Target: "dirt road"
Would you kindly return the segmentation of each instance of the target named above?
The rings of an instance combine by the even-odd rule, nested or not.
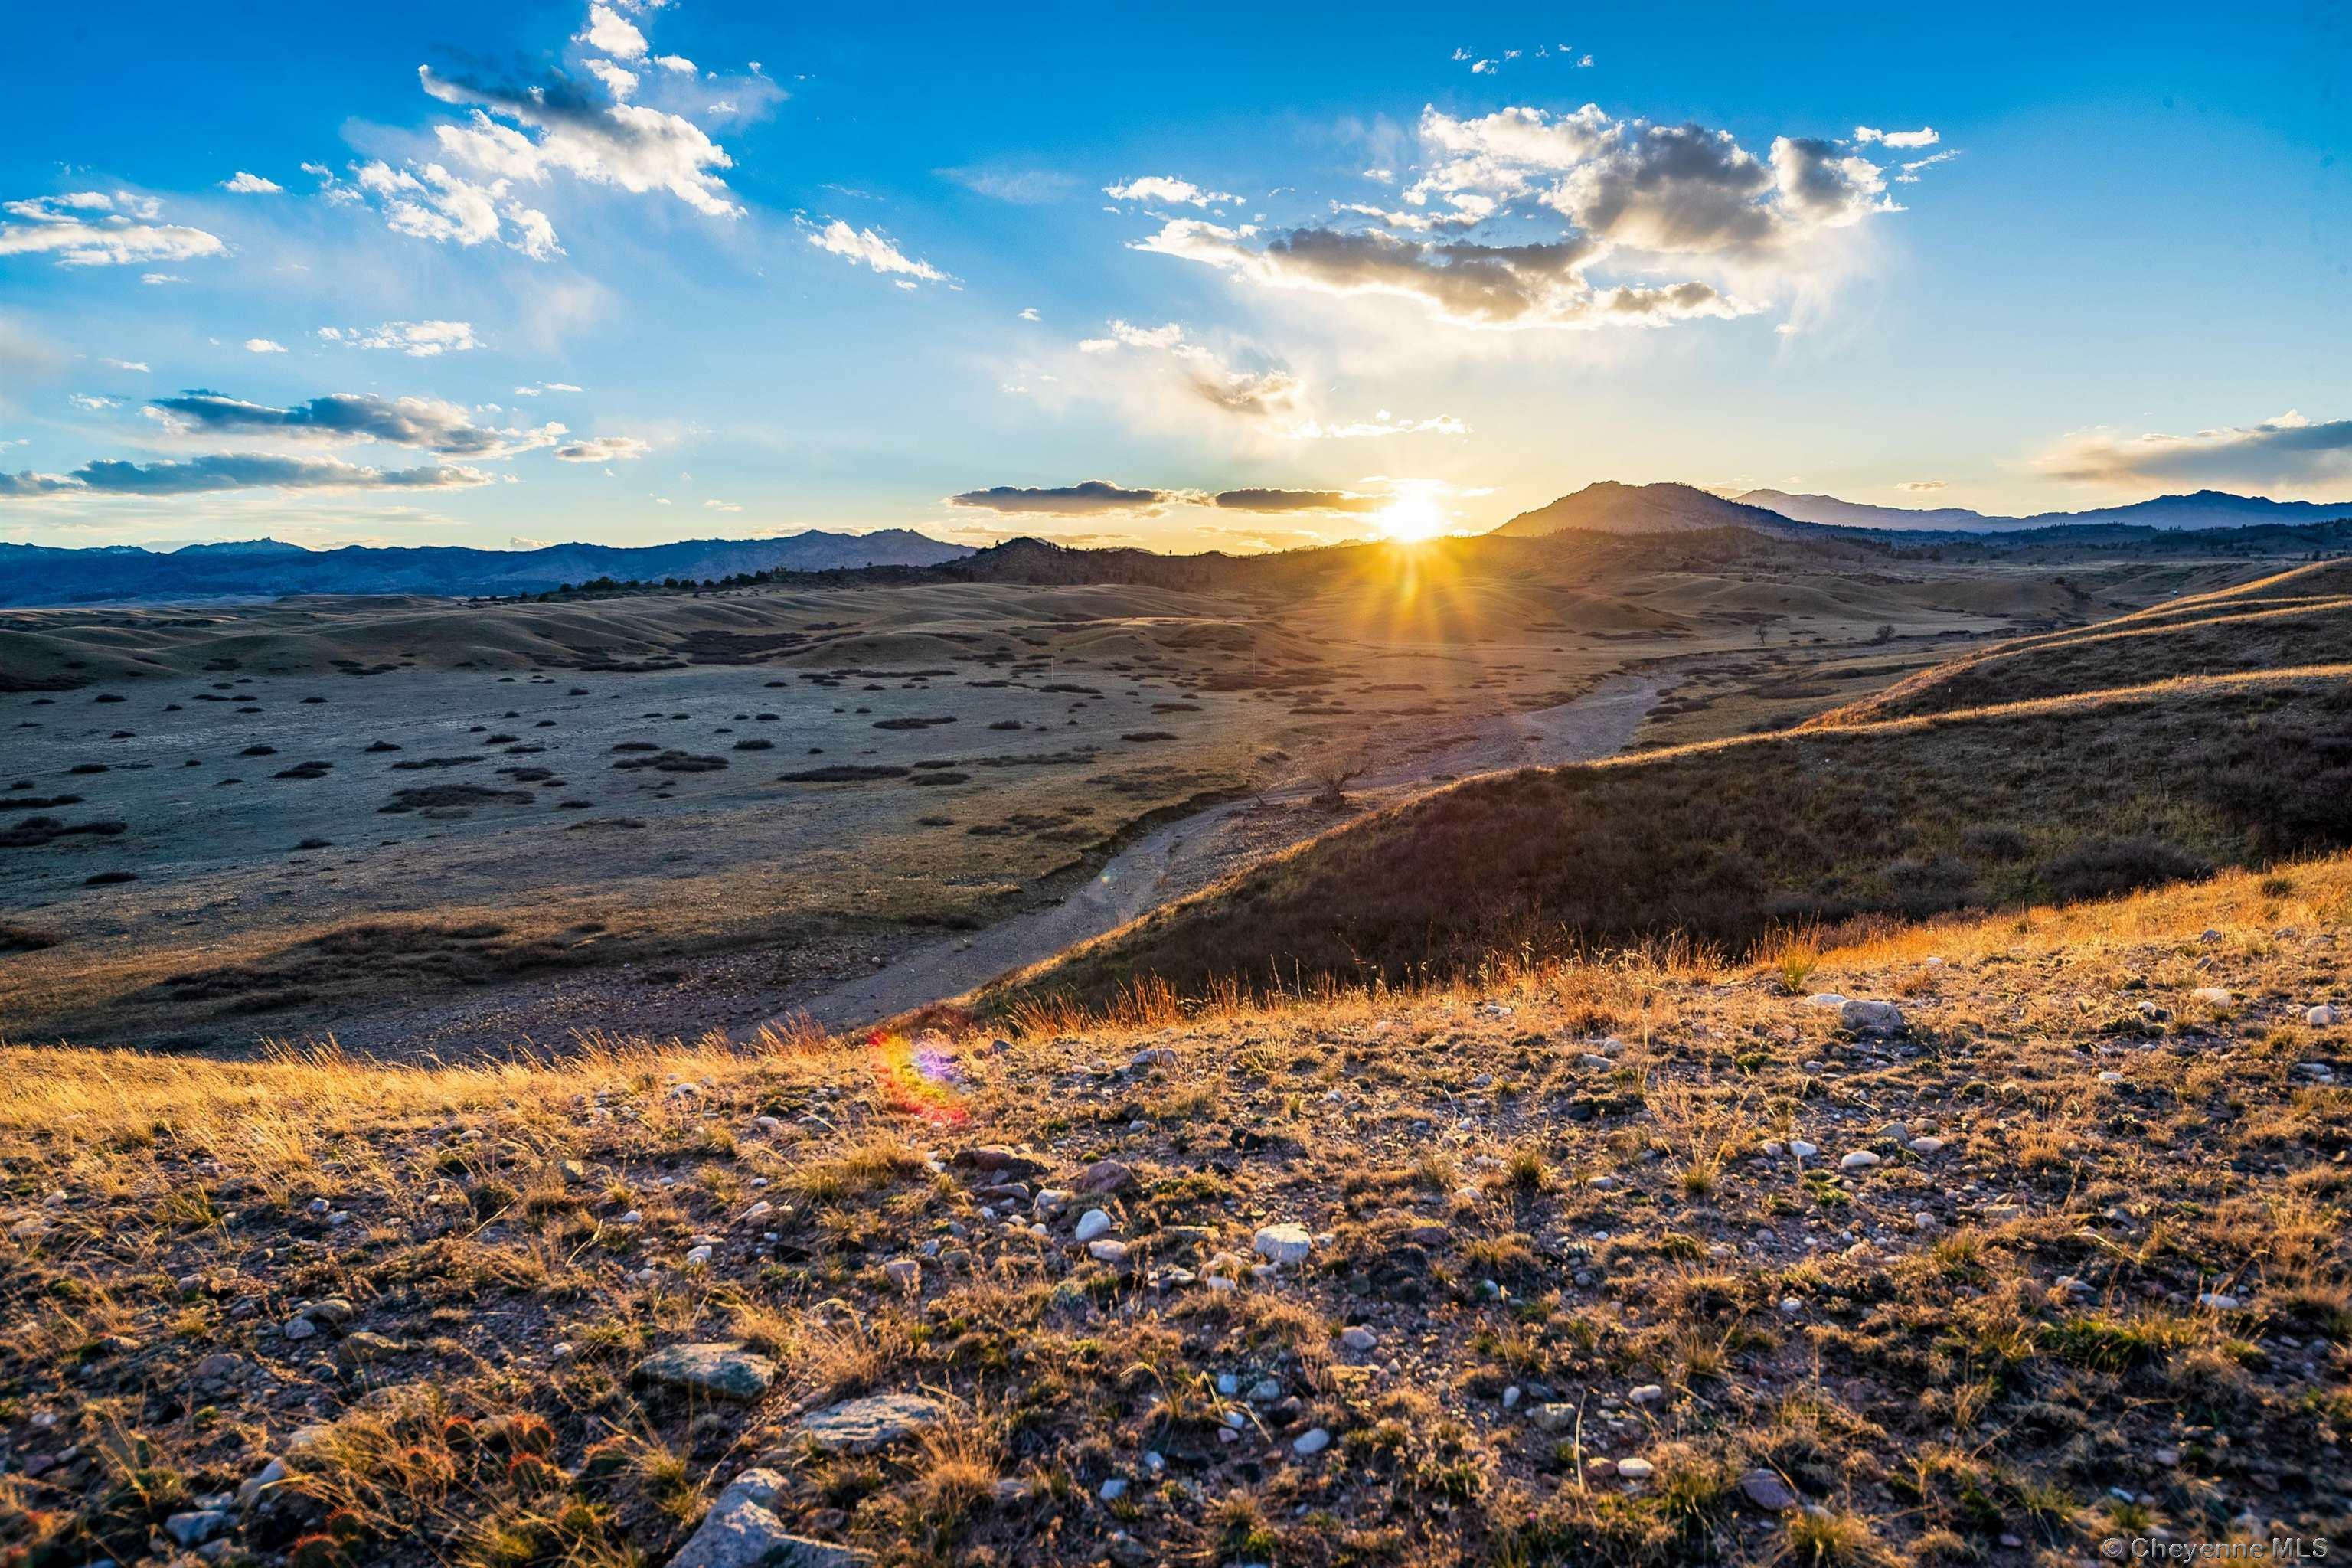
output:
[[[1221,805],[1157,829],[1137,840],[1106,864],[1093,879],[1060,903],[1015,917],[982,931],[927,944],[859,979],[816,995],[797,1010],[830,1030],[846,1030],[963,993],[1126,922],[1210,883],[1248,855],[1278,846],[1249,832],[1245,818],[1262,818],[1266,807],[1298,806],[1315,788],[1303,779],[1249,800]],[[1460,739],[1358,780],[1350,788],[1366,806],[1385,805],[1442,779],[1521,766],[1561,764],[1611,756],[1624,747],[1673,678],[1649,674],[1612,676],[1580,699],[1549,709],[1498,716],[1479,722]],[[1298,813],[1290,840],[1331,825],[1331,818]],[[746,1039],[764,1026],[764,1019],[733,1032]]]

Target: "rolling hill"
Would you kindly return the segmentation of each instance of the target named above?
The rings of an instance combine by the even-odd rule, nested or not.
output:
[[[1872,704],[1793,732],[1698,744],[1573,767],[1486,775],[1349,824],[1016,978],[991,998],[1001,1005],[1059,996],[1098,1006],[1141,981],[1192,996],[1227,986],[1259,992],[1316,980],[1407,982],[1475,973],[1495,954],[1558,952],[1674,933],[1738,948],[1794,926],[2074,900],[2352,844],[2352,607],[2329,592],[2342,568],[2330,564],[2078,632],[2013,646],[2007,658],[2032,678],[2007,679],[1994,654],[1940,668],[1954,706],[1914,714],[1940,672],[1916,677],[1891,717]],[[2293,667],[2247,667],[2250,658],[2301,660]]]

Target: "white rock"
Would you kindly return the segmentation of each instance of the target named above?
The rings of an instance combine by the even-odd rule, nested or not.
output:
[[[1894,1004],[1879,1001],[1854,999],[1846,1001],[1840,1008],[1840,1021],[1843,1026],[1857,1034],[1884,1037],[1901,1033],[1906,1026],[1902,1013]]]
[[[684,1261],[686,1266],[694,1267],[709,1265],[713,1253],[713,1247],[708,1244],[692,1247],[685,1255]]]
[[[1264,1226],[1257,1231],[1253,1243],[1255,1251],[1274,1264],[1280,1265],[1304,1262],[1309,1255],[1312,1244],[1309,1233],[1299,1225],[1285,1223]]]
[[[1664,1400],[1664,1391],[1661,1385],[1651,1384],[1638,1386],[1631,1390],[1627,1395],[1629,1402],[1637,1405],[1645,1405]]]
[[[1302,1434],[1292,1442],[1294,1452],[1303,1457],[1311,1457],[1328,1447],[1331,1440],[1331,1436],[1326,1428],[1318,1426]]]
[[[1095,1240],[1088,1244],[1088,1253],[1095,1260],[1114,1266],[1123,1264],[1128,1257],[1129,1245],[1122,1241],[1106,1238]]]
[[[1932,1155],[1940,1152],[1947,1145],[1944,1139],[1934,1136],[1922,1136],[1912,1141],[1908,1146],[1912,1152],[1924,1156]]]
[[[2309,1026],[2316,1028],[2326,1028],[2334,1026],[2339,1023],[2342,1016],[2340,1010],[2332,1005],[2322,1004],[2312,1007],[2306,1012],[2306,1022]]]
[[[1339,1340],[1344,1349],[1359,1352],[1369,1352],[1378,1347],[1380,1338],[1371,1329],[1360,1325],[1352,1325],[1342,1331]]]
[[[1113,1226],[1113,1223],[1107,1212],[1097,1208],[1087,1211],[1079,1219],[1074,1232],[1074,1238],[1080,1243],[1087,1243],[1106,1235]]]
[[[1789,1141],[1788,1149],[1790,1153],[1800,1160],[1812,1158],[1820,1152],[1818,1146],[1805,1141],[1792,1139]]]
[[[2227,1006],[2233,1001],[2232,994],[2225,988],[2213,986],[2198,987],[2190,993],[2194,999],[2217,1006]]]
[[[1840,1161],[1841,1169],[1850,1171],[1868,1170],[1876,1166],[1882,1162],[1877,1154],[1867,1150],[1856,1150],[1844,1154]]]
[[[1618,1460],[1616,1466],[1617,1473],[1620,1478],[1630,1480],[1643,1480],[1651,1478],[1654,1473],[1654,1466],[1649,1461],[1637,1458],[1624,1458]]]

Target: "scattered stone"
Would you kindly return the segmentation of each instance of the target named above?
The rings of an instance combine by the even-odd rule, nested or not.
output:
[[[1631,1390],[1627,1395],[1628,1401],[1636,1405],[1645,1405],[1660,1402],[1664,1398],[1664,1391],[1662,1385],[1652,1384],[1638,1386]]]
[[[919,1262],[913,1258],[901,1258],[887,1261],[883,1267],[884,1275],[901,1289],[911,1294],[919,1289],[921,1279],[921,1269]]]
[[[670,1558],[668,1568],[861,1568],[874,1561],[867,1552],[792,1534],[772,1508],[777,1494],[788,1488],[784,1477],[774,1469],[754,1468],[739,1475],[719,1495],[691,1538]]]
[[[1743,1494],[1756,1506],[1777,1512],[1797,1507],[1801,1500],[1780,1477],[1771,1470],[1759,1468],[1744,1473],[1738,1483]]]
[[[901,1441],[944,1419],[949,1412],[937,1400],[920,1394],[889,1394],[852,1399],[803,1417],[799,1427],[814,1446],[827,1452],[866,1454]]]
[[[690,1389],[729,1400],[749,1402],[767,1393],[779,1371],[775,1362],[734,1344],[704,1342],[673,1345],[642,1359],[635,1370],[635,1377],[669,1386]]]
[[[1858,1150],[1848,1152],[1840,1159],[1841,1169],[1848,1171],[1866,1170],[1876,1166],[1882,1162],[1877,1154],[1869,1151]]]
[[[1839,1008],[1841,1025],[1852,1033],[1874,1037],[1890,1037],[1903,1032],[1906,1024],[1900,1010],[1894,1003],[1854,999],[1846,1001]]]
[[[231,1515],[221,1510],[201,1510],[173,1514],[166,1519],[164,1528],[173,1540],[184,1548],[192,1548],[212,1540],[230,1528],[234,1521]]]
[[[1646,1480],[1654,1474],[1654,1467],[1650,1461],[1638,1458],[1625,1458],[1616,1460],[1616,1472],[1621,1479],[1635,1481]]]
[[[2306,1024],[2313,1028],[2326,1028],[2336,1026],[2341,1020],[2341,1011],[2333,1005],[2322,1004],[2311,1007],[2306,1014]]]
[[[1088,1243],[1108,1234],[1113,1227],[1113,1221],[1106,1211],[1097,1208],[1087,1211],[1078,1220],[1074,1232],[1074,1239],[1082,1244]]]
[[[1292,1443],[1293,1451],[1302,1457],[1310,1457],[1324,1450],[1331,1442],[1331,1435],[1325,1427],[1316,1426],[1300,1435]]]
[[[1091,1165],[1076,1179],[1076,1190],[1082,1194],[1099,1196],[1111,1194],[1127,1187],[1133,1180],[1132,1173],[1127,1165],[1114,1159],[1105,1159]]]
[[[1377,1348],[1380,1342],[1376,1331],[1360,1325],[1353,1325],[1343,1330],[1339,1337],[1339,1342],[1344,1349],[1357,1352],[1367,1352]]]
[[[1312,1244],[1308,1232],[1300,1225],[1285,1223],[1267,1226],[1257,1230],[1253,1245],[1257,1253],[1277,1266],[1303,1262],[1310,1254]]]

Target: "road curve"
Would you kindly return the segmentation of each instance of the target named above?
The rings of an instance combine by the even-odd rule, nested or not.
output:
[[[1019,914],[981,931],[932,942],[866,975],[812,997],[793,1011],[829,1030],[845,1031],[951,997],[1118,927],[1213,879],[1221,830],[1244,806],[1304,799],[1313,787],[1300,781],[1254,798],[1220,805],[1150,831],[1117,854],[1088,882],[1057,904]],[[1391,795],[1429,784],[1442,775],[1460,776],[1520,766],[1556,765],[1612,756],[1628,745],[1643,718],[1673,681],[1667,675],[1612,675],[1580,699],[1548,709],[1499,715],[1479,721],[1465,740],[1354,782],[1357,793]],[[760,1020],[732,1031],[731,1039],[749,1040],[773,1020]]]

